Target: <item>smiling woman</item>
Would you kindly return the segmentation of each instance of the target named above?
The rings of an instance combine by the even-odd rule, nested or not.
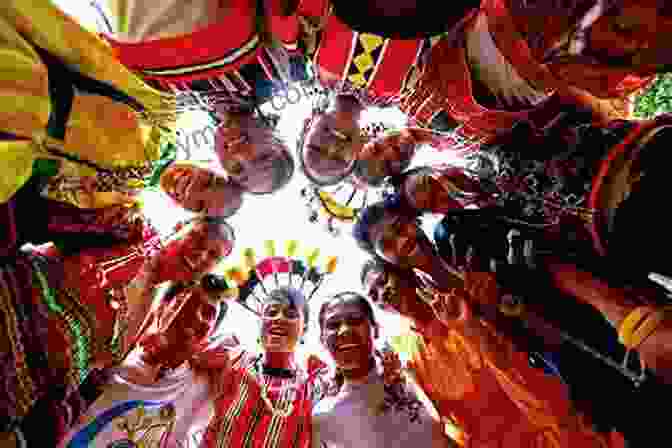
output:
[[[229,181],[226,176],[218,172],[218,165],[212,164],[204,167],[194,162],[186,161],[176,161],[166,167],[160,178],[160,184],[163,189],[176,203],[189,211],[206,214],[212,216],[228,217],[237,212],[241,205],[243,189],[236,183]]]

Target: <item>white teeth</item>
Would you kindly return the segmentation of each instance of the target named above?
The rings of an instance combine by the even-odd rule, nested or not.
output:
[[[347,350],[349,349],[358,347],[358,345],[356,344],[344,344],[346,345],[342,345],[337,349],[342,350]]]

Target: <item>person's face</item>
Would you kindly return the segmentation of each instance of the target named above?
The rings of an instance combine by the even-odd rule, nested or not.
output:
[[[286,156],[270,145],[255,144],[249,133],[237,126],[232,125],[218,130],[218,145],[221,164],[232,180],[248,191],[254,193],[267,193],[272,191],[274,183],[275,164],[284,163],[282,159]]]
[[[217,174],[210,170],[191,165],[178,163],[168,167],[161,177],[160,184],[163,190],[180,206],[188,210],[207,214],[211,211],[227,208],[229,196],[220,194],[220,188],[228,182],[225,177]]]
[[[193,275],[210,271],[221,258],[227,256],[231,253],[234,242],[224,236],[209,234],[207,224],[202,222],[196,222],[189,230],[183,238],[174,240],[169,243],[167,249],[169,256],[177,263],[182,264],[186,271]]]
[[[391,264],[404,268],[409,268],[426,265],[427,259],[425,244],[414,218],[390,213],[386,213],[385,216],[380,223],[372,226],[371,235],[371,240],[378,255]]]
[[[657,0],[630,0],[618,11],[605,15],[596,21],[590,29],[588,47],[597,57],[604,56],[608,64],[608,58],[624,58],[630,60],[641,50],[654,50],[658,48],[665,50],[669,45],[662,36],[668,35],[672,29],[672,17],[661,16],[659,10],[662,3]]]
[[[294,352],[295,349],[304,331],[305,321],[305,317],[302,310],[284,301],[273,301],[266,303],[262,310],[261,342],[263,347],[266,352]]]
[[[158,309],[156,317],[156,325],[149,331],[144,340],[145,349],[155,361],[163,361],[175,365],[179,364],[201,350],[214,329],[218,311],[217,307],[209,302],[207,293],[199,286],[194,286],[181,291],[171,298],[169,302]]]
[[[374,340],[375,332],[364,310],[355,303],[347,302],[338,302],[329,307],[325,313],[321,333],[322,342],[328,350],[338,367],[345,370],[359,369],[365,367],[369,362],[374,350]]]
[[[306,165],[319,176],[330,177],[337,177],[346,172],[352,165],[354,161],[354,156],[362,146],[362,142],[356,114],[349,111],[330,111],[315,117],[306,135],[303,151],[303,155]]]
[[[376,269],[368,272],[364,280],[364,288],[370,300],[377,306],[383,310],[400,314],[406,317],[412,317],[411,305],[416,298],[415,285],[408,279],[398,276],[395,272]]]

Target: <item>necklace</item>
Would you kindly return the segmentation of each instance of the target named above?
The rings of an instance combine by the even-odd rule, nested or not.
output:
[[[269,411],[273,414],[274,417],[287,418],[293,413],[294,407],[293,399],[297,388],[296,387],[297,383],[298,371],[294,372],[292,384],[288,387],[284,385],[283,386],[279,394],[280,397],[287,391],[291,389],[292,393],[292,400],[289,404],[286,409],[282,410],[275,407],[268,396],[268,387],[261,369],[257,369],[261,391],[261,397]]]

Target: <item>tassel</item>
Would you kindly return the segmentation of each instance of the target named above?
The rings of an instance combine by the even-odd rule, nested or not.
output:
[[[286,249],[287,257],[291,258],[294,257],[298,249],[298,241],[294,240],[291,240],[286,243]]]
[[[306,258],[307,264],[310,268],[314,267],[318,258],[320,254],[320,250],[321,249],[317,248],[312,250],[312,251],[308,253]]]
[[[273,240],[268,240],[264,243],[266,250],[267,256],[270,257],[274,257],[276,256],[276,252],[275,243]],[[279,280],[276,265],[276,263],[272,263],[273,273],[276,285],[276,287],[279,287]]]
[[[335,272],[337,265],[338,257],[334,256],[332,256],[328,258],[325,271],[330,274],[332,274]]]
[[[228,278],[236,283],[239,287],[243,286],[245,282],[249,279],[249,275],[238,267],[234,267],[227,270],[225,274]]]
[[[247,270],[251,271],[255,271],[256,269],[256,259],[254,249],[250,248],[246,248],[243,253],[243,264],[246,268]]]
[[[265,243],[266,253],[268,257],[275,257],[276,255],[275,242],[272,240],[266,240]]]

